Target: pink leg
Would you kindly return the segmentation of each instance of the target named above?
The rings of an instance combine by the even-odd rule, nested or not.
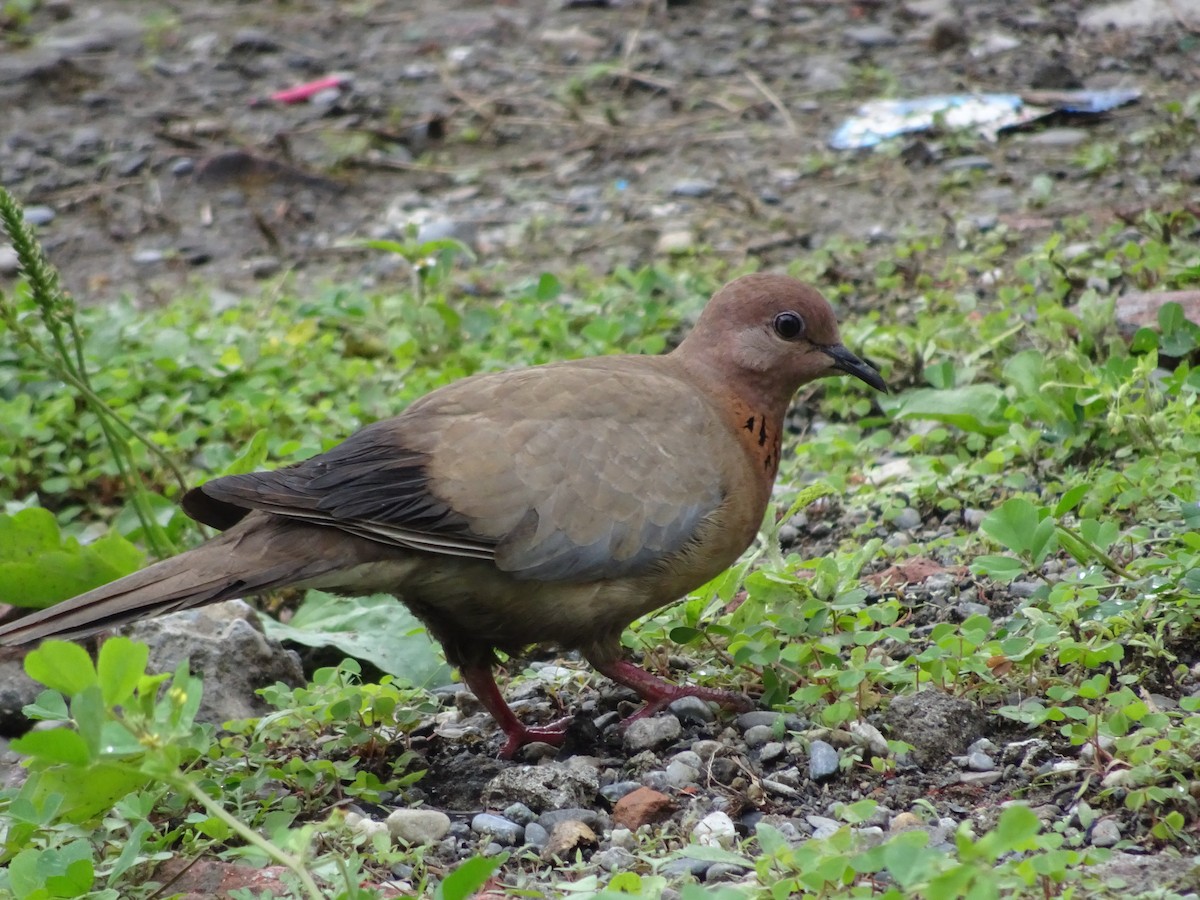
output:
[[[534,742],[543,742],[559,747],[565,739],[570,716],[543,726],[532,727],[524,725],[516,716],[503,698],[496,684],[490,666],[483,665],[461,669],[463,680],[499,725],[508,738],[499,753],[501,759],[510,759],[524,745]]]
[[[691,696],[743,711],[753,708],[753,703],[746,696],[729,691],[690,685],[677,685],[655,676],[627,660],[621,659],[600,664],[593,661],[593,667],[612,680],[636,691],[647,703],[643,708],[623,721],[623,725],[638,719],[654,715],[665,708],[676,699]]]

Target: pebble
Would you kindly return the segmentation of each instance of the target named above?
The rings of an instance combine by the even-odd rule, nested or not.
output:
[[[968,754],[967,759],[967,767],[970,771],[977,772],[992,772],[996,767],[995,761],[987,754],[982,752],[973,752]]]
[[[613,846],[608,849],[600,851],[594,854],[590,861],[592,865],[603,871],[614,872],[631,870],[636,862],[634,855],[627,849],[617,846]]]
[[[969,745],[967,750],[968,754],[975,753],[983,753],[992,754],[996,752],[998,748],[995,743],[988,738],[984,737],[978,739]]]
[[[1034,595],[1041,586],[1040,582],[1026,581],[1014,581],[1009,584],[1008,589],[1009,594],[1017,598],[1028,598]]]
[[[503,817],[511,821],[524,826],[535,820],[536,817],[532,810],[520,802],[516,802],[503,809]]]
[[[1114,817],[1104,817],[1096,821],[1091,831],[1090,842],[1094,847],[1112,847],[1121,840],[1121,833],[1119,824]]]
[[[814,781],[821,781],[831,777],[839,772],[839,761],[837,752],[827,741],[815,740],[811,742],[809,753],[809,776]]]
[[[611,803],[615,803],[623,797],[642,786],[641,782],[631,781],[620,781],[600,788],[599,792],[600,796]]]
[[[829,837],[838,831],[841,826],[840,822],[830,818],[814,815],[808,815],[804,818],[813,829],[813,839],[823,839]]]
[[[191,174],[195,169],[195,160],[189,157],[181,157],[173,160],[168,169],[171,174],[176,177],[180,177]]]
[[[56,213],[54,209],[48,206],[41,205],[25,206],[23,217],[26,223],[32,226],[37,227],[49,224],[56,217]]]
[[[694,233],[686,228],[661,232],[656,242],[655,252],[659,254],[681,254],[689,252],[695,245],[696,241]]]
[[[10,276],[16,274],[19,270],[20,266],[16,250],[10,245],[0,245],[0,275]]]
[[[734,823],[727,813],[720,811],[707,814],[694,828],[692,833],[698,843],[704,846],[729,848],[735,843],[737,836]]]
[[[549,833],[546,828],[536,822],[532,822],[525,826],[524,837],[525,843],[539,850],[543,849],[548,845],[550,837]]]
[[[676,760],[669,763],[666,769],[666,781],[672,788],[682,789],[694,786],[699,782],[699,769]]]
[[[1031,134],[1026,138],[1026,143],[1039,146],[1058,147],[1075,146],[1089,139],[1089,131],[1079,128],[1061,127],[1059,128],[1051,128]]]
[[[445,837],[451,826],[451,821],[448,816],[437,810],[404,808],[393,811],[386,819],[386,826],[394,840],[402,841],[410,845],[427,845],[435,843]]]
[[[747,729],[744,734],[744,739],[748,747],[754,748],[763,746],[774,739],[776,735],[774,727],[766,725],[756,725]]]
[[[658,873],[669,877],[674,876],[692,875],[697,878],[702,877],[712,863],[710,861],[695,859],[688,857],[680,857],[668,861],[658,869]]]
[[[887,757],[890,751],[886,739],[877,727],[865,722],[855,721],[849,725],[849,732],[867,746],[876,757]]]
[[[652,718],[638,719],[631,723],[625,731],[624,740],[626,748],[634,752],[658,748],[678,739],[682,734],[682,728],[678,719],[670,715],[660,715]]]
[[[707,196],[713,192],[715,185],[711,182],[701,179],[689,179],[677,182],[671,187],[670,195],[698,198]]]
[[[924,823],[922,819],[916,815],[910,812],[901,812],[894,816],[888,823],[888,830],[894,833],[922,827]]]
[[[486,813],[479,813],[471,820],[471,830],[476,833],[490,835],[495,842],[507,846],[515,846],[522,842],[525,828],[498,815]]]
[[[962,515],[964,525],[974,529],[978,529],[987,514],[984,510],[973,508],[965,508]]]
[[[688,723],[702,724],[713,722],[716,716],[713,710],[707,702],[695,696],[686,696],[673,701],[668,707],[669,711],[683,722]]]
[[[785,745],[777,741],[770,741],[762,745],[759,752],[759,760],[764,763],[770,763],[782,757],[786,751]]]
[[[959,776],[959,783],[966,785],[976,785],[981,786],[996,783],[1002,776],[1001,771],[987,771],[983,772],[965,772]]]
[[[568,821],[577,821],[582,822],[591,828],[599,830],[603,828],[606,823],[606,816],[594,809],[578,808],[568,808],[547,811],[541,814],[537,820],[538,824],[549,831],[553,831],[558,824]]]
[[[919,512],[911,507],[906,507],[897,513],[893,520],[892,524],[897,528],[905,530],[912,530],[921,526],[923,520]]]
[[[845,29],[843,33],[847,40],[862,47],[881,47],[895,45],[898,41],[897,36],[887,27],[875,25],[864,25]]]
[[[743,732],[753,727],[762,725],[775,727],[780,719],[784,719],[785,729],[793,731],[803,730],[807,723],[800,717],[767,710],[754,710],[739,715],[736,720],[736,724]]]
[[[737,880],[748,871],[746,867],[728,863],[714,863],[707,868],[703,879],[707,883],[730,881]]]
[[[989,616],[991,612],[991,608],[984,604],[964,601],[959,603],[956,608],[959,613],[964,620],[976,615],[985,616]]]
[[[116,173],[122,177],[130,177],[135,175],[143,169],[149,160],[149,154],[140,152],[127,154],[118,161],[115,168]]]
[[[151,265],[159,263],[165,259],[165,255],[164,251],[156,249],[142,249],[134,252],[131,257],[132,262],[137,265]]]
[[[691,749],[702,762],[710,759],[718,754],[724,749],[725,745],[720,741],[708,739],[696,740],[691,746]]]
[[[615,847],[620,847],[624,849],[631,850],[636,847],[638,843],[636,835],[630,829],[622,827],[617,827],[612,829],[610,836],[610,843]]]

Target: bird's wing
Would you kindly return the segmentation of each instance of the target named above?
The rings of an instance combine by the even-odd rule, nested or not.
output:
[[[720,441],[724,435],[717,417],[701,395],[658,365],[635,356],[576,362],[473,378],[443,388],[414,403],[403,415],[373,424],[324,454],[283,470],[216,478],[190,494],[184,507],[203,521],[219,524],[249,508],[327,524],[375,540],[429,552],[487,559],[516,577],[540,580],[583,581],[639,574],[682,549],[723,502],[725,490]]]

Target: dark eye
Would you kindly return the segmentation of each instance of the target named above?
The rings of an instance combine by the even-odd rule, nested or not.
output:
[[[803,318],[795,312],[788,311],[779,313],[774,319],[773,326],[776,333],[785,340],[792,340],[800,336],[805,331],[805,324]]]

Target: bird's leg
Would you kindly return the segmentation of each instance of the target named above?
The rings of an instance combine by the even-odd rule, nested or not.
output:
[[[746,696],[730,691],[691,685],[677,685],[656,676],[627,660],[620,659],[599,663],[592,661],[593,666],[608,678],[637,692],[647,702],[643,708],[624,720],[623,726],[637,719],[655,715],[677,699],[690,696],[742,711],[748,711],[754,705]]]
[[[503,759],[510,759],[524,745],[535,742],[544,742],[558,747],[564,742],[571,717],[566,717],[544,726],[527,726],[521,722],[503,698],[496,684],[490,664],[480,664],[461,668],[461,673],[464,681],[474,694],[496,721],[507,737],[499,755]]]

